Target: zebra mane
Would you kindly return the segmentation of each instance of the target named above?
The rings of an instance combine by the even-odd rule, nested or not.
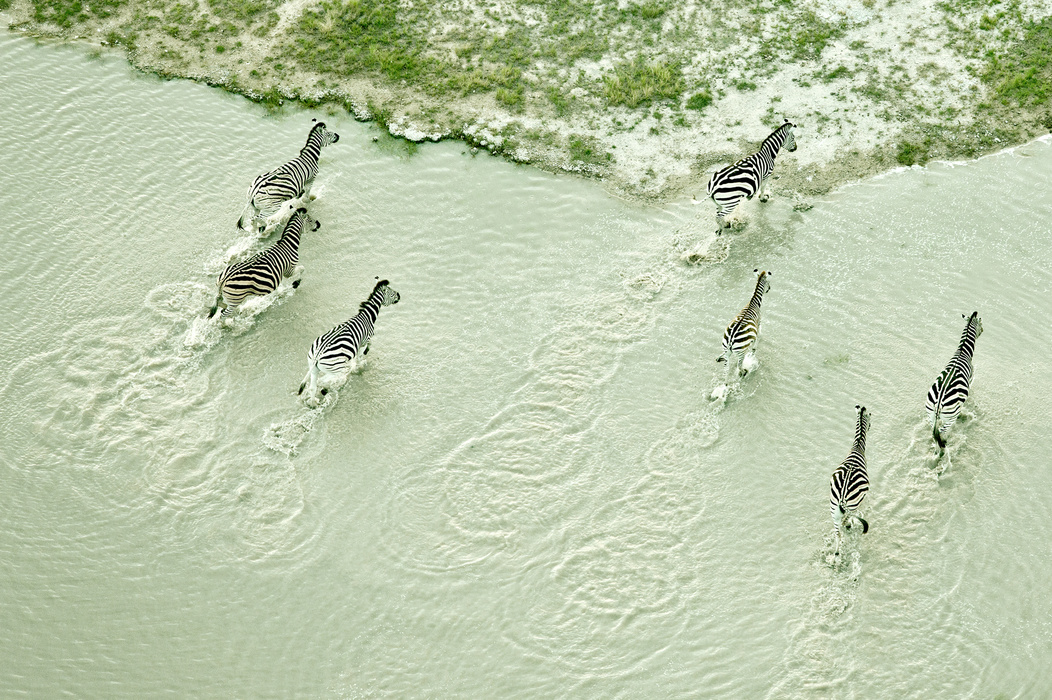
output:
[[[308,134],[305,147],[304,148],[308,147],[313,139],[320,138],[320,134],[324,132],[326,126],[325,122],[316,122]]]
[[[379,294],[382,287],[389,285],[389,280],[384,279],[377,282],[369,296],[366,300],[360,303],[359,310],[363,309]]]
[[[786,120],[783,124],[778,127],[769,135],[765,138],[761,145],[761,148],[777,138],[782,137],[784,133],[796,125]]]
[[[966,317],[967,321],[960,340],[959,347],[959,352],[969,343],[973,344],[977,338],[982,332],[982,324],[977,311],[974,311],[971,315]]]
[[[866,436],[870,422],[870,415],[864,406],[856,406],[859,412],[855,440],[856,445],[861,445],[862,449],[864,450]]]

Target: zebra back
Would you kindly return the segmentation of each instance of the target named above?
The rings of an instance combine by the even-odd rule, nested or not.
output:
[[[869,483],[866,467],[865,450],[866,435],[869,427],[870,417],[866,407],[857,406],[858,416],[853,446],[848,456],[836,469],[831,477],[830,496],[831,509],[835,521],[839,522],[838,517],[852,512],[858,508],[868,491]],[[864,533],[869,526],[864,522]]]
[[[760,309],[763,297],[770,287],[768,278],[771,273],[757,270],[759,274],[754,292],[749,302],[727,328],[724,334],[723,343],[724,355],[719,359],[726,360],[728,354],[738,355],[744,353],[755,341],[759,333],[760,317]]]
[[[976,340],[983,330],[981,321],[976,311],[970,316],[964,316],[967,320],[957,349],[948,364],[930,388],[927,394],[925,408],[933,425],[934,437],[941,446],[945,446],[939,432],[954,422],[969,394],[972,371],[972,359]]]

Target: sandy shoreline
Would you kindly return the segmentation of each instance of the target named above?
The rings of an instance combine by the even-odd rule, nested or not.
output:
[[[763,2],[748,6],[729,0],[721,4],[593,3],[590,14],[566,15],[566,3],[438,3],[421,8],[409,0],[393,4],[385,0],[262,0],[257,4],[115,1],[93,8],[64,0],[14,0],[0,17],[16,31],[122,51],[139,70],[207,82],[271,105],[291,100],[380,122],[394,135],[414,141],[458,139],[518,162],[597,178],[621,196],[652,201],[703,193],[711,171],[750,152],[785,117],[797,122],[798,151],[779,155],[773,193],[805,202],[841,184],[928,159],[971,158],[1029,140],[1052,129],[1052,94],[1026,83],[1027,76],[1040,82],[1052,68],[1024,60],[1031,49],[1039,58],[1052,32],[1052,20],[1039,2],[998,3],[995,11],[966,2],[811,2],[805,7]],[[371,54],[353,53],[371,40]]]

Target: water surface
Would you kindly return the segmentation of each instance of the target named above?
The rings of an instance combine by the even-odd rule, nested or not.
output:
[[[165,82],[135,73],[122,61],[0,33],[0,155],[5,163],[0,325],[0,695],[9,696],[380,697],[1037,698],[1052,688],[1051,500],[1048,421],[1052,147],[1041,141],[976,162],[906,170],[840,190],[801,214],[783,197],[742,207],[747,226],[706,250],[713,217],[708,206],[644,207],[616,200],[597,184],[468,154],[461,143],[430,144],[411,154],[345,116],[266,112],[241,98],[184,81]],[[342,139],[324,152],[312,210],[323,228],[303,236],[304,284],[252,305],[225,329],[205,321],[217,274],[228,261],[262,245],[234,228],[250,181],[300,149],[313,116],[323,116]],[[367,367],[314,412],[295,398],[311,340],[354,313],[378,276],[389,279],[403,301],[381,312]],[[828,477],[850,448],[856,402],[870,408],[868,534],[850,536],[843,564],[833,567]],[[939,461],[923,415],[924,393],[957,346],[965,312],[983,316],[971,399]],[[750,296],[757,266],[774,272],[764,311],[760,367],[721,405],[710,403],[722,330]]]

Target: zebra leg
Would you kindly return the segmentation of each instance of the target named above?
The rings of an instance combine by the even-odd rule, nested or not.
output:
[[[945,448],[947,443],[941,434],[942,430],[947,426],[940,426],[940,417],[937,412],[933,421],[933,437],[941,453]]]
[[[760,195],[759,200],[761,203],[765,203],[769,200],[770,196],[769,192],[767,188],[768,178],[762,178],[759,188],[759,193]]]
[[[715,235],[720,235],[723,228],[730,228],[731,224],[725,219],[733,212],[740,200],[735,200],[735,201],[722,204],[718,203],[717,216],[717,220],[718,228]]]

